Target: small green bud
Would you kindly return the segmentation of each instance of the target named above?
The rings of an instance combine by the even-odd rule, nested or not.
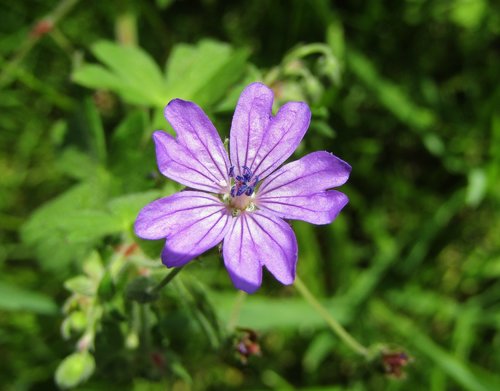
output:
[[[72,388],[86,381],[93,373],[95,369],[95,361],[93,356],[86,351],[74,353],[64,359],[57,368],[55,375],[55,380],[58,386],[63,389]]]

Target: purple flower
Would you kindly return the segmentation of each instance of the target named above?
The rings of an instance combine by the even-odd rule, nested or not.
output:
[[[246,87],[240,97],[233,117],[230,135],[230,153],[229,157],[215,128],[203,111],[194,103],[177,99],[170,102],[165,109],[165,117],[177,133],[177,139],[161,131],[153,133],[159,169],[163,175],[186,186],[190,189],[153,202],[141,210],[135,224],[135,233],[143,239],[167,239],[161,255],[163,263],[168,267],[180,267],[223,241],[222,250],[225,265],[236,288],[252,293],[261,286],[263,265],[280,283],[289,284],[294,282],[298,251],[296,237],[290,226],[284,219],[299,219],[315,224],[330,224],[349,200],[343,193],[331,189],[346,183],[352,168],[347,163],[325,151],[313,152],[296,161],[280,166],[296,149],[309,126],[311,114],[308,105],[302,102],[290,102],[281,107],[276,116],[272,116],[273,91],[261,83],[253,83]]]

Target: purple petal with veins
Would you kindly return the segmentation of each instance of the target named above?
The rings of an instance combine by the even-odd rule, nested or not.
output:
[[[163,262],[169,267],[181,265],[192,259],[221,242],[232,221],[231,217],[225,205],[217,198],[207,193],[195,191],[185,191],[154,201],[142,209],[135,223],[135,231],[138,236],[144,239],[167,239],[166,245],[162,255]]]
[[[311,153],[296,161],[285,165],[276,171],[263,181],[258,191],[256,202],[259,208],[273,212],[286,219],[299,219],[315,224],[326,224],[331,223],[348,201],[347,196],[340,192],[328,189],[342,185],[347,181],[351,170],[350,165],[328,152],[320,151]]]
[[[191,102],[175,99],[169,103],[165,109],[165,116],[177,133],[177,139],[161,131],[155,132],[153,136],[155,141],[158,166],[162,174],[180,183],[195,189],[219,193],[223,193],[228,185],[229,160],[221,140],[213,124],[199,107]]]
[[[235,287],[250,293],[254,292],[261,285],[262,273],[261,269],[264,265],[277,280],[284,284],[290,284],[294,281],[298,250],[295,235],[289,225],[281,219],[261,211],[242,215],[238,217],[225,239],[223,245],[224,262]]]
[[[268,128],[272,115],[273,93],[271,89],[260,83],[252,83],[244,89],[238,101],[232,121],[230,133],[230,155],[232,164],[237,168],[237,172],[241,172],[244,166],[249,167],[253,161]]]

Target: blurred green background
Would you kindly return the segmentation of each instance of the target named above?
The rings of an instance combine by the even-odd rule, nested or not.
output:
[[[33,1],[3,2],[0,9],[0,353],[0,390],[52,390],[58,387],[85,390],[420,390],[500,390],[500,244],[500,3],[490,0],[323,1],[137,0],[97,2]],[[168,273],[159,262],[160,243],[137,242],[131,228],[137,212],[149,201],[179,190],[178,185],[158,175],[150,134],[157,129],[171,131],[162,117],[162,108],[174,97],[195,101],[208,113],[223,137],[227,137],[236,98],[247,83],[262,80],[275,90],[278,105],[290,100],[306,100],[314,111],[311,126],[294,158],[318,149],[330,151],[353,165],[352,177],[342,189],[352,200],[332,225],[319,227],[293,222],[300,248],[298,274],[331,313],[363,344],[408,354],[411,359],[402,378],[386,375],[380,357],[368,362],[345,347],[292,287],[283,287],[267,276],[259,293],[243,299],[233,288],[215,249],[193,262],[155,298],[147,290]],[[243,362],[234,346],[249,334],[235,325],[256,330],[262,354]]]

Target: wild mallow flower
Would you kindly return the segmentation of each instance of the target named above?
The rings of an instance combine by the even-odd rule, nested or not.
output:
[[[275,116],[272,115],[273,91],[262,83],[253,83],[246,87],[240,96],[232,121],[228,155],[216,129],[203,111],[194,103],[178,99],[173,100],[165,107],[165,117],[177,134],[177,139],[162,131],[153,133],[159,170],[165,176],[186,186],[186,190],[153,202],[142,209],[135,223],[135,232],[141,238],[154,240],[167,239],[161,255],[163,263],[168,267],[179,267],[222,242],[222,252],[225,265],[235,287],[250,294],[261,286],[263,265],[282,284],[292,284],[295,278],[298,249],[295,234],[286,219],[296,219],[315,224],[330,224],[349,200],[345,194],[331,189],[346,183],[352,168],[345,162],[326,151],[313,152],[296,161],[281,166],[296,149],[309,126],[311,115],[309,107],[304,102],[290,102],[282,106]]]

